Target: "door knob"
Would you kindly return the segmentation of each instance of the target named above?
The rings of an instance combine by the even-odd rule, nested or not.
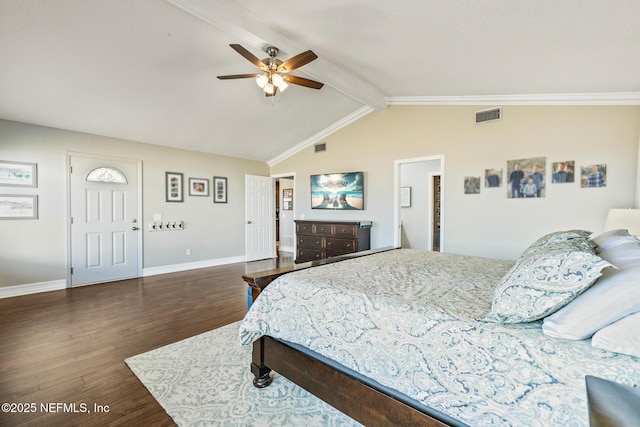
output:
[[[135,231],[139,230],[139,227],[135,227],[135,226],[131,228],[133,230],[131,231]]]
[[[251,221],[247,221],[247,224],[252,224],[252,222]]]

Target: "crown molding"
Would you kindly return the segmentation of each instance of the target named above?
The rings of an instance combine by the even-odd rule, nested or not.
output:
[[[286,151],[268,161],[267,164],[271,167],[306,148],[318,142],[342,128],[356,121],[374,111],[374,108],[368,106],[364,106],[326,128],[308,138]]]
[[[387,105],[493,105],[497,104],[504,105],[640,105],[640,92],[615,92],[611,93],[580,93],[558,94],[536,94],[514,95],[492,95],[470,96],[417,96],[395,97],[386,97]]]

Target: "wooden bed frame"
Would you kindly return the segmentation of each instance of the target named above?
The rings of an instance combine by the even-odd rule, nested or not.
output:
[[[253,347],[251,370],[255,377],[253,382],[256,387],[261,388],[268,386],[272,380],[270,374],[272,370],[285,377],[352,418],[367,426],[447,426],[451,425],[440,419],[436,413],[428,414],[381,391],[343,372],[339,371],[319,360],[269,336],[263,336],[254,342]],[[253,299],[257,298],[260,292],[277,277],[290,272],[360,257],[396,249],[394,246],[380,249],[355,253],[262,272],[244,275],[243,278],[252,288]]]

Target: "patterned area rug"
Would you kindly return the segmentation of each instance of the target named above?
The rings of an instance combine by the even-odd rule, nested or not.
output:
[[[197,336],[126,359],[127,365],[179,426],[357,426],[361,425],[276,373],[271,385],[263,389],[257,389],[252,385],[253,376],[250,372],[251,348],[239,346],[238,322]]]

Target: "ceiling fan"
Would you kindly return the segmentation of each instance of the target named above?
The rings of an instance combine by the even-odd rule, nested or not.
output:
[[[310,50],[301,53],[287,60],[282,61],[276,57],[279,51],[277,47],[269,46],[265,50],[269,57],[261,60],[239,44],[230,44],[230,47],[259,68],[262,73],[254,74],[243,74],[219,76],[217,77],[224,80],[230,79],[255,78],[258,85],[264,92],[267,97],[275,96],[279,90],[281,92],[287,88],[289,83],[315,89],[321,89],[324,84],[316,81],[288,74],[290,72],[316,59],[317,55]]]

